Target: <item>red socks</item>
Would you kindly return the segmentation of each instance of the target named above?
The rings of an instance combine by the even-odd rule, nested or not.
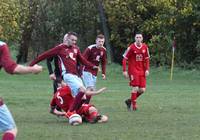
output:
[[[10,132],[6,132],[6,134],[5,132],[2,138],[2,140],[15,140],[15,136],[11,133]]]
[[[85,103],[88,104],[89,104],[89,103],[91,99],[91,95],[86,95],[86,99]]]
[[[81,105],[82,101],[82,97],[84,96],[84,92],[79,92],[76,96],[73,103],[70,108],[69,111],[72,112],[77,110]]]
[[[137,92],[137,99],[142,93]]]
[[[135,110],[137,109],[136,102],[137,96],[137,92],[133,92],[132,94],[131,92],[131,99],[132,105],[132,109]]]

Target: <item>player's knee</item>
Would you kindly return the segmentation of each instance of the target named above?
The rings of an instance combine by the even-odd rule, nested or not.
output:
[[[4,133],[12,133],[14,136],[15,138],[17,134],[18,129],[17,131],[17,127],[14,128],[10,130],[8,130]]]
[[[132,87],[132,92],[138,92],[139,91],[139,87]]]
[[[146,89],[144,88],[140,88],[138,92],[142,94],[143,93],[144,93]]]

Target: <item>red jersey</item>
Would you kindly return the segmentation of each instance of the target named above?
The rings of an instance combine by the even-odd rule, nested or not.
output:
[[[134,74],[140,75],[143,76],[145,75],[145,71],[148,70],[149,70],[149,62],[150,54],[149,56],[148,46],[146,44],[142,43],[141,47],[139,47],[135,44],[137,43],[134,43],[132,44],[128,47],[126,51],[123,55],[123,56],[127,61],[128,59],[128,71],[129,75]]]
[[[97,66],[99,66],[100,62],[101,63],[102,69],[102,74],[105,74],[106,72],[106,60],[107,62],[106,48],[102,47],[97,47],[95,43],[94,45],[89,45],[91,46],[87,47],[83,54],[85,58],[93,64]],[[86,66],[84,67],[84,71],[92,72],[91,73],[96,76],[98,71],[98,69],[91,69],[90,67]]]
[[[78,75],[77,64],[78,60],[79,61],[83,64],[91,68],[92,68],[95,66],[89,62],[84,58],[79,49],[77,46],[68,46],[64,44],[61,44],[45,52],[38,56],[35,60],[31,62],[30,66],[31,66],[43,60],[54,56],[58,56],[59,60],[59,66],[61,70],[62,73],[69,73],[73,74]]]
[[[3,67],[7,73],[12,74],[13,74],[14,70],[17,66],[16,62],[12,60],[10,54],[9,49],[6,43],[5,43],[1,41],[0,42],[0,68]]]
[[[59,88],[55,94],[54,95],[52,100],[51,101],[50,105],[53,106],[57,106],[59,107],[66,112],[67,112],[74,100],[73,96],[71,94],[71,90],[68,86],[64,86],[66,87]]]

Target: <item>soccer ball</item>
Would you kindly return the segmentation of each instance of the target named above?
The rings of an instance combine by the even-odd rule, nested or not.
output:
[[[70,116],[69,119],[69,124],[74,125],[78,125],[82,123],[82,117],[78,114],[74,114]]]

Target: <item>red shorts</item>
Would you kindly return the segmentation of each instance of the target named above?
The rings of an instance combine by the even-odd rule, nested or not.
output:
[[[129,75],[130,81],[129,85],[133,87],[137,87],[136,86],[140,88],[146,88],[146,77],[145,76],[135,75]]]

